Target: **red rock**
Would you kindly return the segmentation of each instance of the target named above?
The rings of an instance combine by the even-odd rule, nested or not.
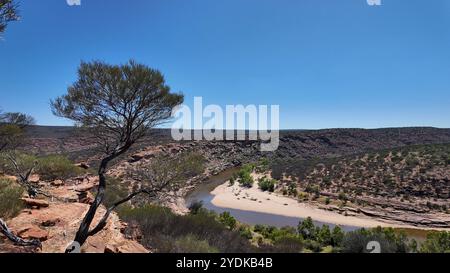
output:
[[[28,180],[30,183],[37,184],[40,182],[40,176],[36,174],[34,174],[30,176]]]
[[[52,181],[51,184],[52,186],[59,187],[64,185],[64,181],[60,180],[54,180],[56,181]]]
[[[23,229],[18,232],[18,236],[19,236],[24,239],[36,239],[41,241],[45,241],[47,240],[49,235],[48,231],[41,229],[38,227],[34,226],[30,226]]]
[[[87,192],[91,190],[96,186],[92,184],[87,184],[89,185],[81,185],[75,188],[74,190],[77,192]]]
[[[50,216],[47,218],[41,219],[41,226],[46,227],[53,227],[57,225],[57,224],[61,222],[62,221],[58,218],[51,218],[51,216]]]
[[[149,253],[149,251],[140,244],[134,241],[128,240],[127,241],[119,242],[121,243],[111,245],[111,244],[105,246],[105,253]]]
[[[49,207],[49,203],[48,202],[44,200],[35,199],[25,198],[20,199],[23,200],[28,207],[33,207],[42,208]]]

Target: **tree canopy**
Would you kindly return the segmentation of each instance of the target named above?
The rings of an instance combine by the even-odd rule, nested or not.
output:
[[[87,63],[83,62],[80,66],[78,72],[78,80],[68,88],[67,94],[58,98],[51,102],[53,113],[58,116],[70,119],[80,126],[96,130],[89,130],[95,134],[101,146],[107,154],[118,152],[129,146],[145,135],[149,129],[167,121],[171,117],[172,109],[183,102],[183,95],[171,93],[162,74],[157,70],[152,69],[145,65],[131,61],[123,65],[111,65],[99,61]]]
[[[18,8],[17,10],[18,6],[13,0],[0,0],[0,35],[4,32],[9,22],[18,20],[19,19]]]
[[[74,243],[82,246],[88,237],[93,235],[102,230],[112,210],[108,211],[97,226],[89,230],[98,208],[104,200],[107,184],[105,175],[109,162],[128,151],[134,143],[145,136],[150,129],[167,121],[171,118],[173,108],[182,103],[184,98],[182,94],[171,93],[170,88],[165,82],[163,75],[157,70],[131,60],[127,63],[122,65],[111,65],[100,61],[88,62],[82,62],[78,70],[78,80],[68,88],[67,94],[57,98],[51,102],[52,110],[55,115],[72,120],[77,125],[83,128],[88,128],[90,133],[97,139],[98,146],[106,155],[101,161],[98,172],[99,183],[95,199],[85,216],[75,237]],[[130,200],[140,193],[151,193],[146,190],[141,190],[131,194],[126,198],[117,202],[117,206]],[[73,251],[69,246],[67,252]]]

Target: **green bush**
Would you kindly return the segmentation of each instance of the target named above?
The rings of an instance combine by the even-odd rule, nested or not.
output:
[[[284,235],[286,236],[281,236],[276,238],[273,243],[275,248],[275,251],[281,253],[300,253],[303,249],[303,245],[304,243],[302,239],[297,236],[293,235]]]
[[[231,230],[233,230],[236,226],[237,221],[236,220],[229,212],[223,212],[223,213],[219,215],[219,222],[221,223]]]
[[[423,253],[450,253],[450,232],[446,232],[446,231],[439,232],[435,231],[436,232],[431,232],[427,235],[427,239],[423,242],[420,248],[420,252]]]
[[[248,164],[246,165],[245,165],[239,170],[235,176],[237,179],[240,185],[243,187],[251,188],[253,186],[254,182],[254,181],[251,175],[255,168],[256,167],[252,164]]]
[[[137,223],[143,235],[142,244],[157,251],[155,252],[170,253],[179,251],[180,246],[175,243],[179,239],[184,243],[184,247],[195,245],[207,248],[206,244],[199,243],[194,241],[206,241],[210,247],[210,251],[216,249],[222,253],[231,253],[254,252],[255,250],[247,239],[241,236],[240,231],[231,231],[223,224],[218,221],[218,216],[205,210],[200,210],[198,214],[178,215],[175,214],[168,208],[146,205],[139,208],[134,208],[124,207],[119,210],[119,216],[127,222]],[[190,235],[195,237],[189,241],[183,238]]]
[[[340,192],[338,196],[338,199],[342,201],[346,201],[344,202],[348,201],[348,197],[344,192]]]
[[[364,229],[359,230],[351,232],[345,234],[342,244],[342,252],[347,253],[367,253],[371,251],[367,247],[369,242],[374,241],[380,243],[382,253],[407,253],[411,251],[410,246],[410,242],[404,234],[399,234],[395,232],[392,228],[383,228],[379,227],[377,228],[368,230]]]
[[[297,229],[299,234],[301,235],[303,239],[311,239],[311,240],[315,239],[316,235],[316,228],[311,217],[309,217],[304,220],[305,221],[300,221]]]
[[[107,177],[106,180],[107,180],[106,185],[107,183],[105,194],[103,201],[103,204],[107,207],[111,207],[114,203],[127,197],[129,193],[129,191],[127,187],[118,179],[113,177]]]
[[[195,237],[195,236],[192,235],[188,235],[177,239],[174,244],[174,251],[172,252],[179,253],[219,253],[219,250],[217,248],[213,247],[205,240],[200,240]]]
[[[24,207],[23,202],[19,199],[22,197],[24,190],[18,185],[14,182],[10,180],[0,178],[0,218],[7,219],[15,217]]]
[[[75,176],[79,175],[84,172],[82,169],[76,166],[67,158],[63,156],[59,155],[52,155],[44,157],[37,159],[37,164],[36,173],[40,175],[41,179],[48,181],[59,179],[64,179]]]
[[[241,226],[239,229],[240,235],[245,238],[249,240],[250,240],[254,237],[253,236],[252,232],[250,228],[246,226]]]
[[[277,183],[277,181],[273,179],[263,178],[261,178],[258,184],[259,184],[259,188],[263,191],[275,192],[275,187]]]

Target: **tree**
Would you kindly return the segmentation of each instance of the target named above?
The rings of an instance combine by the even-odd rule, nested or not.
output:
[[[313,221],[311,217],[309,217],[303,221],[300,221],[298,227],[298,232],[302,237],[304,239],[311,239],[311,240],[315,239],[316,233],[316,229]]]
[[[345,235],[341,227],[339,226],[335,226],[333,229],[331,236],[332,246],[334,247],[338,247],[341,245]]]
[[[104,154],[98,169],[99,183],[95,199],[81,223],[74,242],[82,246],[88,238],[98,232],[100,227],[89,230],[98,208],[102,203],[107,185],[105,175],[109,163],[116,158],[126,153],[134,144],[145,136],[151,128],[168,121],[171,116],[172,109],[183,102],[183,95],[171,93],[161,73],[144,65],[131,61],[123,65],[111,65],[98,61],[88,63],[82,62],[78,70],[78,80],[68,88],[67,93],[51,102],[53,113],[57,116],[69,119],[82,128],[87,128],[97,141],[98,147]],[[132,194],[122,201],[126,202],[140,193],[148,193],[141,190]],[[71,252],[70,248],[65,252]],[[125,202],[117,202],[121,204]]]
[[[439,232],[437,231],[433,231],[428,234],[425,242],[423,242],[420,248],[420,252],[423,253],[450,253],[450,232],[443,231]]]
[[[19,113],[0,113],[0,152],[8,151],[13,150],[19,146],[22,143],[24,135],[24,129],[29,126],[35,124],[34,118],[25,114]]]
[[[321,229],[319,231],[317,235],[319,242],[324,246],[332,245],[332,235],[330,229],[328,225],[323,225]]]
[[[29,197],[33,197],[37,194],[37,190],[28,180],[34,168],[33,166],[29,167],[25,170],[20,166],[14,152],[18,145],[22,142],[24,135],[24,129],[28,126],[34,123],[34,119],[32,117],[19,113],[0,113],[0,162],[2,157],[12,164],[14,170],[19,177],[19,184],[27,189]],[[41,243],[37,240],[24,240],[11,232],[4,220],[0,219],[0,232],[17,245],[22,246],[30,246],[41,247]]]
[[[219,215],[219,222],[221,223],[231,230],[233,230],[236,226],[236,222],[237,222],[235,218],[228,212],[223,212],[223,213]]]
[[[10,22],[19,20],[18,9],[17,11],[18,5],[12,0],[0,0],[0,35],[4,32],[8,23]]]

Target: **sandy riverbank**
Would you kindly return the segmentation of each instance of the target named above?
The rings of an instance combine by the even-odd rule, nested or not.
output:
[[[346,216],[338,213],[317,208],[310,204],[304,203],[300,203],[295,199],[268,192],[263,192],[258,188],[257,181],[252,188],[244,188],[236,184],[230,187],[229,182],[219,186],[210,193],[214,196],[211,202],[217,207],[249,211],[272,214],[290,217],[306,218],[310,216],[313,220],[332,224],[358,227],[371,228],[379,226],[386,227],[420,229],[417,227],[399,223],[391,223],[376,219],[372,219],[364,216]]]

